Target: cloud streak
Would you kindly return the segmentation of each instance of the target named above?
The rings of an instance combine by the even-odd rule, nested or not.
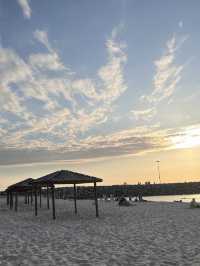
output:
[[[97,70],[96,77],[92,79],[87,77],[81,79],[70,69],[65,66],[56,50],[52,46],[46,31],[36,30],[33,35],[36,40],[46,47],[46,53],[33,53],[29,55],[27,60],[23,59],[13,50],[0,47],[0,84],[1,88],[0,121],[2,126],[0,130],[0,164],[11,164],[68,160],[80,160],[118,156],[137,155],[143,153],[173,148],[178,139],[185,131],[179,128],[174,130],[170,129],[161,130],[158,126],[145,126],[132,129],[118,131],[114,133],[104,134],[97,134],[99,127],[107,123],[112,116],[115,103],[128,88],[124,79],[124,67],[127,61],[126,45],[116,39],[119,30],[115,29],[105,44],[107,55],[107,61]],[[153,90],[151,94],[144,97],[149,106],[131,111],[131,115],[138,121],[148,122],[156,115],[158,103],[172,96],[181,77],[183,66],[175,64],[176,53],[184,41],[178,43],[174,37],[167,42],[165,53],[155,63],[156,70],[153,80]]]
[[[131,112],[136,120],[142,120],[147,121],[151,119],[156,113],[156,109],[154,108],[150,108],[146,109],[140,110],[135,110],[131,111]]]
[[[187,39],[187,37],[183,38],[179,40],[174,36],[166,42],[166,48],[162,56],[158,59],[154,61],[155,71],[153,78],[153,89],[150,94],[142,95],[140,98],[140,105],[145,103],[145,107],[138,109],[131,110],[131,114],[135,119],[137,121],[149,121],[154,118],[154,117],[158,112],[159,104],[167,100],[169,101],[173,95],[182,77],[182,73],[184,66],[176,63],[176,59],[178,51],[179,51],[183,44]]]
[[[52,48],[48,38],[48,34],[47,31],[41,30],[37,30],[39,29],[35,30],[33,36],[34,34],[34,38],[42,44],[51,52],[53,51],[53,48]]]
[[[96,79],[85,78],[81,79],[77,79],[75,74],[64,65],[57,52],[51,45],[46,31],[36,30],[33,37],[47,48],[47,52],[30,54],[27,61],[23,59],[12,49],[1,48],[0,53],[0,84],[2,88],[1,94],[2,104],[0,107],[0,116],[4,123],[1,132],[4,136],[0,141],[0,149],[7,152],[17,150],[21,156],[27,151],[33,153],[38,150],[51,151],[59,151],[58,153],[65,149],[69,152],[81,151],[87,132],[94,129],[107,121],[112,113],[113,109],[112,105],[123,93],[127,88],[124,81],[123,74],[123,67],[126,62],[125,45],[115,40],[117,32],[106,41],[106,48],[108,55],[107,62],[101,67],[97,71]]]
[[[24,16],[25,18],[30,19],[31,17],[32,10],[31,9],[29,4],[29,0],[17,0],[19,5],[20,5],[21,8]]]
[[[181,39],[179,43],[174,35],[167,43],[166,46],[166,50],[160,59],[159,59],[154,62],[155,68],[156,69],[155,74],[153,78],[153,87],[154,87],[153,91],[150,95],[146,95],[142,96],[142,99],[146,99],[149,103],[157,103],[162,101],[162,100],[170,98],[173,94],[177,86],[181,79],[181,74],[183,69],[183,65],[178,65],[175,63],[176,59],[176,54],[184,42],[185,42],[186,38]]]
[[[0,151],[0,155],[5,155],[0,157],[0,165],[13,164],[40,163],[60,161],[66,160],[70,162],[73,161],[91,160],[112,157],[133,156],[137,156],[145,153],[173,149],[194,147],[194,137],[197,145],[200,145],[200,124],[195,125],[186,127],[164,129],[160,129],[156,126],[148,127],[138,127],[134,129],[119,131],[105,136],[101,135],[91,136],[83,140],[79,143],[71,143],[67,145],[59,147],[54,147],[54,149],[48,150],[44,145],[47,140],[41,141],[41,146],[38,146],[37,149],[31,147],[28,149],[16,149],[11,148]],[[37,140],[34,142],[38,142],[41,140]]]

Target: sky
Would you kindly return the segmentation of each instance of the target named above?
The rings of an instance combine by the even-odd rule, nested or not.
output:
[[[157,0],[148,1],[140,0],[58,0],[0,0],[0,190],[11,184],[28,177],[36,178],[53,171],[64,169],[81,172],[102,178],[105,184],[134,184],[147,181],[159,183],[156,161],[160,161],[161,183],[200,181],[200,119],[199,110],[200,90],[199,86],[200,48],[199,15],[200,1],[176,0],[163,1]]]

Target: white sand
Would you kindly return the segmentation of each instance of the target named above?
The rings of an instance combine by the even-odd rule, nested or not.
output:
[[[47,211],[44,206],[39,212],[38,217],[35,217],[31,206],[26,207],[22,204],[18,213],[9,210],[1,198],[0,215],[0,265],[42,265],[80,265],[84,266],[89,265],[134,265],[169,266],[167,265],[195,266],[200,265],[200,209],[190,209],[188,204],[184,203],[138,203],[133,207],[119,207],[116,202],[99,202],[100,218],[95,218],[95,210],[92,201],[78,201],[78,207],[79,213],[76,217],[73,211],[73,201],[56,200],[56,205],[57,219],[53,222],[51,211]]]

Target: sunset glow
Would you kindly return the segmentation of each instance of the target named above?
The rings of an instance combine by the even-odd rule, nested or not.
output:
[[[11,1],[0,1],[0,81],[0,187],[5,187],[13,180],[20,180],[28,175],[37,177],[50,171],[64,168],[90,173],[104,178],[105,184],[129,182],[134,183],[148,179],[157,182],[155,160],[161,160],[161,172],[165,183],[187,178],[185,173],[189,173],[190,180],[197,180],[200,176],[198,151],[200,150],[200,123],[199,108],[200,92],[199,87],[200,51],[198,45],[200,38],[199,26],[200,20],[199,11],[200,5],[198,1],[191,3],[187,1],[154,1],[150,3],[143,1],[122,0],[116,1],[79,1],[78,6],[76,1],[41,1],[15,0]],[[188,163],[188,154],[186,150],[195,155],[192,162]],[[174,168],[170,164],[170,157],[174,157]]]
[[[184,131],[182,135],[174,138],[173,141],[175,145],[175,148],[189,148],[196,147],[200,146],[200,128],[192,128],[185,131]]]

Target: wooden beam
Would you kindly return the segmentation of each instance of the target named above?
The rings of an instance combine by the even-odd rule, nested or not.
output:
[[[34,191],[35,197],[35,216],[39,215],[38,214],[38,210],[37,201],[37,188],[36,186]]]
[[[15,192],[15,210],[17,213],[18,209],[18,194],[19,193]]]
[[[74,202],[75,214],[77,214],[77,197],[76,188],[76,184],[74,184]]]
[[[55,198],[54,185],[51,187],[52,201],[52,209],[53,219],[55,220],[56,219],[55,210]]]
[[[47,184],[46,192],[47,196],[46,194],[47,198],[47,208],[49,209],[50,208],[49,199],[49,186]]]
[[[98,204],[97,194],[96,187],[96,182],[94,182],[94,195],[95,205],[96,213],[96,217],[99,217]]]

